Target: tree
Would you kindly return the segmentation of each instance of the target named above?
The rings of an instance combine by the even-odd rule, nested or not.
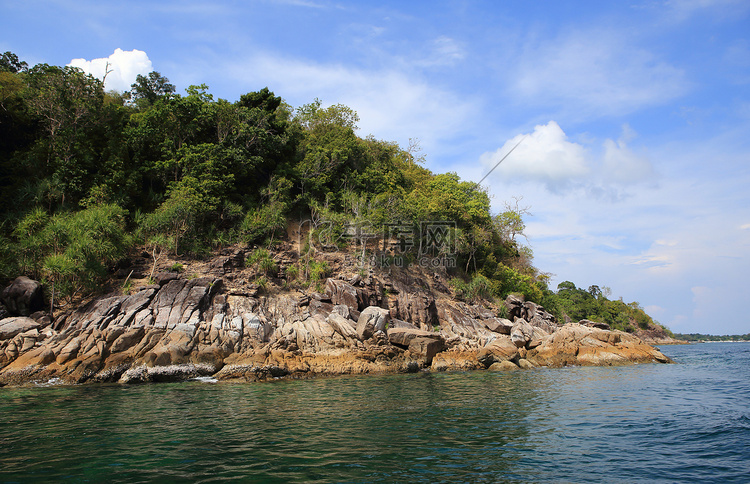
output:
[[[179,254],[181,242],[192,241],[192,237],[200,228],[204,217],[213,207],[210,202],[194,185],[195,179],[189,177],[173,185],[166,200],[153,212],[145,216],[141,223],[140,229],[148,244],[157,239],[163,244],[168,244],[168,249],[175,254]]]
[[[306,131],[314,131],[320,129],[324,129],[331,126],[335,126],[356,131],[358,128],[357,124],[360,120],[358,114],[351,108],[342,104],[333,105],[326,108],[322,108],[322,101],[316,98],[313,102],[302,106],[297,111],[294,118]]]
[[[169,79],[163,76],[157,71],[152,71],[146,76],[139,74],[136,78],[136,82],[132,84],[130,93],[132,101],[140,108],[143,109],[154,104],[160,98],[168,97],[176,91],[175,86],[169,82]]]
[[[61,204],[65,204],[66,198],[76,200],[80,199],[87,191],[91,173],[95,169],[96,151],[91,134],[91,129],[98,124],[104,97],[102,82],[77,68],[68,66],[64,68],[40,64],[30,70],[26,79],[30,89],[27,103],[32,113],[37,116],[45,130],[48,139],[41,138],[36,141],[46,154],[43,166],[39,167],[42,174],[48,176],[61,195]]]
[[[17,55],[9,51],[7,51],[0,56],[0,72],[9,72],[14,74],[20,72],[26,71],[28,68],[28,64],[23,61],[19,61]]]
[[[520,206],[520,203],[523,197],[513,197],[513,202],[505,202],[505,211],[495,216],[494,221],[496,227],[504,240],[515,243],[518,235],[525,237],[524,231],[526,227],[523,218],[525,216],[531,215],[529,208]]]

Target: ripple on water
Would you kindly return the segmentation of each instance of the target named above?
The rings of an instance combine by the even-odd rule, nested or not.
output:
[[[0,389],[0,482],[74,481],[145,482],[156,480],[210,482],[238,479],[267,482],[671,482],[743,482],[750,473],[746,449],[750,448],[750,358],[748,352],[717,358],[716,351],[731,351],[715,346],[664,349],[667,355],[683,362],[677,365],[640,365],[635,367],[542,369],[507,374],[484,372],[351,377],[255,384],[208,384],[207,380],[173,384],[126,386],[117,385]]]

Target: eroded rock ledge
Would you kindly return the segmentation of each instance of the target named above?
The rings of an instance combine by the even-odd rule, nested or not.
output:
[[[574,365],[612,365],[671,361],[660,352],[631,334],[574,322],[561,326],[541,306],[510,296],[505,303],[512,320],[498,317],[498,307],[470,304],[452,299],[443,276],[392,269],[386,273],[361,277],[328,279],[322,293],[282,292],[267,296],[253,296],[228,289],[225,277],[182,278],[171,275],[158,278],[158,285],[145,286],[133,294],[99,298],[53,321],[41,314],[0,319],[0,384],[14,385],[54,380],[66,383],[172,381],[208,375],[221,380],[257,381],[283,377],[302,378],[318,375],[352,374],[485,369],[496,370]]]

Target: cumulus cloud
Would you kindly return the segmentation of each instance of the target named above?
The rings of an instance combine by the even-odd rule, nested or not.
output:
[[[152,63],[144,51],[137,50],[127,51],[117,48],[108,58],[97,58],[89,61],[82,58],[74,59],[67,65],[80,68],[85,72],[101,79],[106,75],[105,84],[105,89],[123,92],[130,89],[138,74],[145,75],[152,71]]]
[[[481,155],[480,162],[487,173],[517,145],[510,155],[491,173],[494,179],[517,182],[541,182],[550,192],[559,194],[570,189],[584,189],[589,195],[602,198],[617,199],[623,197],[620,192],[623,187],[651,180],[656,176],[652,163],[645,154],[636,153],[628,144],[635,136],[635,132],[626,125],[619,140],[605,139],[600,147],[593,143],[584,144],[573,142],[554,120],[544,125],[536,125],[532,133],[518,135],[509,140],[498,150]]]
[[[589,154],[582,145],[569,141],[567,135],[556,122],[552,121],[545,125],[537,125],[532,133],[525,135],[518,135],[507,141],[498,151],[483,154],[480,158],[481,163],[488,171],[498,163],[514,146],[519,145],[494,171],[493,176],[500,177],[509,180],[538,181],[544,184],[551,192],[558,192],[572,183],[581,180],[590,173]]]

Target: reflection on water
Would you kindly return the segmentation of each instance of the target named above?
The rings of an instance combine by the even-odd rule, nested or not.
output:
[[[433,481],[445,479],[468,479],[477,473],[489,476],[510,473],[513,462],[519,459],[529,433],[525,420],[541,402],[533,385],[530,389],[522,378],[490,373],[452,374],[426,374],[379,377],[349,377],[268,384],[203,384],[198,382],[139,386],[93,386],[35,389],[4,389],[1,410],[6,428],[14,429],[2,439],[3,474],[19,479],[66,478],[121,481],[148,480],[159,477],[197,481],[249,476],[267,482],[323,480],[336,481]]]
[[[667,481],[742,480],[750,470],[744,453],[750,445],[750,353],[739,351],[731,358],[717,359],[717,349],[688,347],[671,350],[680,364],[606,368],[542,369],[510,373],[470,372],[336,378],[266,384],[233,384],[194,382],[135,386],[96,386],[0,389],[0,482],[36,482],[46,480],[136,482],[159,480],[205,482],[239,479],[257,482],[540,482]]]

